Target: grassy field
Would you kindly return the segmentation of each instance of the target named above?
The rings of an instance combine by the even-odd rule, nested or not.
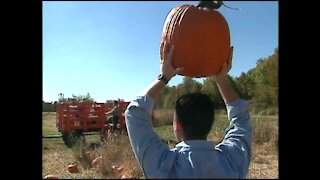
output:
[[[95,179],[128,177],[135,178],[144,178],[143,174],[134,156],[127,135],[111,135],[106,143],[100,143],[100,136],[96,135],[91,136],[86,136],[86,143],[77,145],[72,148],[67,148],[61,139],[43,139],[43,169],[42,173],[44,177],[49,174],[58,176],[62,179]],[[278,116],[256,116],[252,115],[252,120],[254,131],[253,159],[249,168],[249,173],[247,178],[252,179],[261,179],[278,178]],[[166,110],[156,111],[156,117],[160,117],[157,123],[156,130],[162,139],[175,140],[171,125],[169,125],[172,113]],[[214,123],[213,128],[210,133],[208,139],[220,142],[223,137],[223,131],[228,125],[225,113],[221,112],[216,115],[216,119]],[[43,135],[60,135],[55,126],[55,113],[43,113]],[[77,164],[79,168],[79,173],[69,173],[67,170],[68,165],[73,163]],[[92,167],[91,161],[100,156],[102,160],[98,167]],[[165,114],[169,115],[167,118]]]

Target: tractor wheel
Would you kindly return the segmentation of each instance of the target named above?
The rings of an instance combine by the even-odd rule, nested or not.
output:
[[[70,148],[76,144],[77,143],[85,143],[85,138],[82,132],[78,131],[74,131],[76,132],[64,133],[62,134],[62,138],[66,146]]]

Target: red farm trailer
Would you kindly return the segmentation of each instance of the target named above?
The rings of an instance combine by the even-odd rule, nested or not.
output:
[[[103,138],[107,132],[113,131],[112,130],[113,123],[107,123],[107,118],[105,113],[109,111],[114,107],[112,101],[107,103],[85,102],[80,102],[73,101],[69,102],[58,102],[56,109],[56,126],[58,129],[58,131],[62,133],[62,138],[65,144],[69,147],[75,144],[78,139],[84,140],[84,132],[100,132]],[[124,116],[124,112],[126,108],[130,102],[119,101],[119,106],[122,113],[119,120],[118,128],[121,130],[126,130],[125,120]]]

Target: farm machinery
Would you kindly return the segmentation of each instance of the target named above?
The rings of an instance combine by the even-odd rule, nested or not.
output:
[[[107,133],[113,132],[113,124],[107,121],[107,116],[104,114],[109,111],[114,107],[112,101],[104,103],[98,103],[90,101],[79,102],[75,101],[70,102],[59,102],[56,107],[56,126],[58,129],[58,131],[62,133],[62,138],[65,144],[69,147],[73,146],[78,140],[85,141],[85,134],[88,133],[99,132],[102,139],[106,137]],[[125,123],[124,112],[130,102],[121,101],[120,100],[118,104],[120,109],[121,115],[119,118],[119,122],[117,126],[120,131],[126,131],[126,127]]]

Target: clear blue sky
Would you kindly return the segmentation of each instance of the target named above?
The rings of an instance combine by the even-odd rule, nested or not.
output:
[[[120,1],[116,2],[105,1],[87,2],[83,1],[75,2],[52,1],[54,2],[43,2],[43,100],[47,102],[58,101],[58,93],[64,93],[65,97],[69,97],[73,95],[84,95],[88,93],[98,102],[105,102],[105,100],[121,98],[126,100],[130,100],[141,93],[148,85],[154,81],[159,73],[159,49],[163,24],[167,14],[174,7],[185,4],[197,5],[198,1],[154,1],[144,2]],[[278,44],[278,1],[268,2],[230,2],[224,3],[230,7],[241,8],[241,11],[232,10],[222,6],[219,10],[225,17],[229,25],[231,36],[231,43],[234,47],[233,69],[229,73],[235,77],[255,67],[258,59],[267,57],[273,53]],[[170,86],[182,83],[183,76],[176,76],[169,82]],[[201,83],[204,79],[198,79]]]

